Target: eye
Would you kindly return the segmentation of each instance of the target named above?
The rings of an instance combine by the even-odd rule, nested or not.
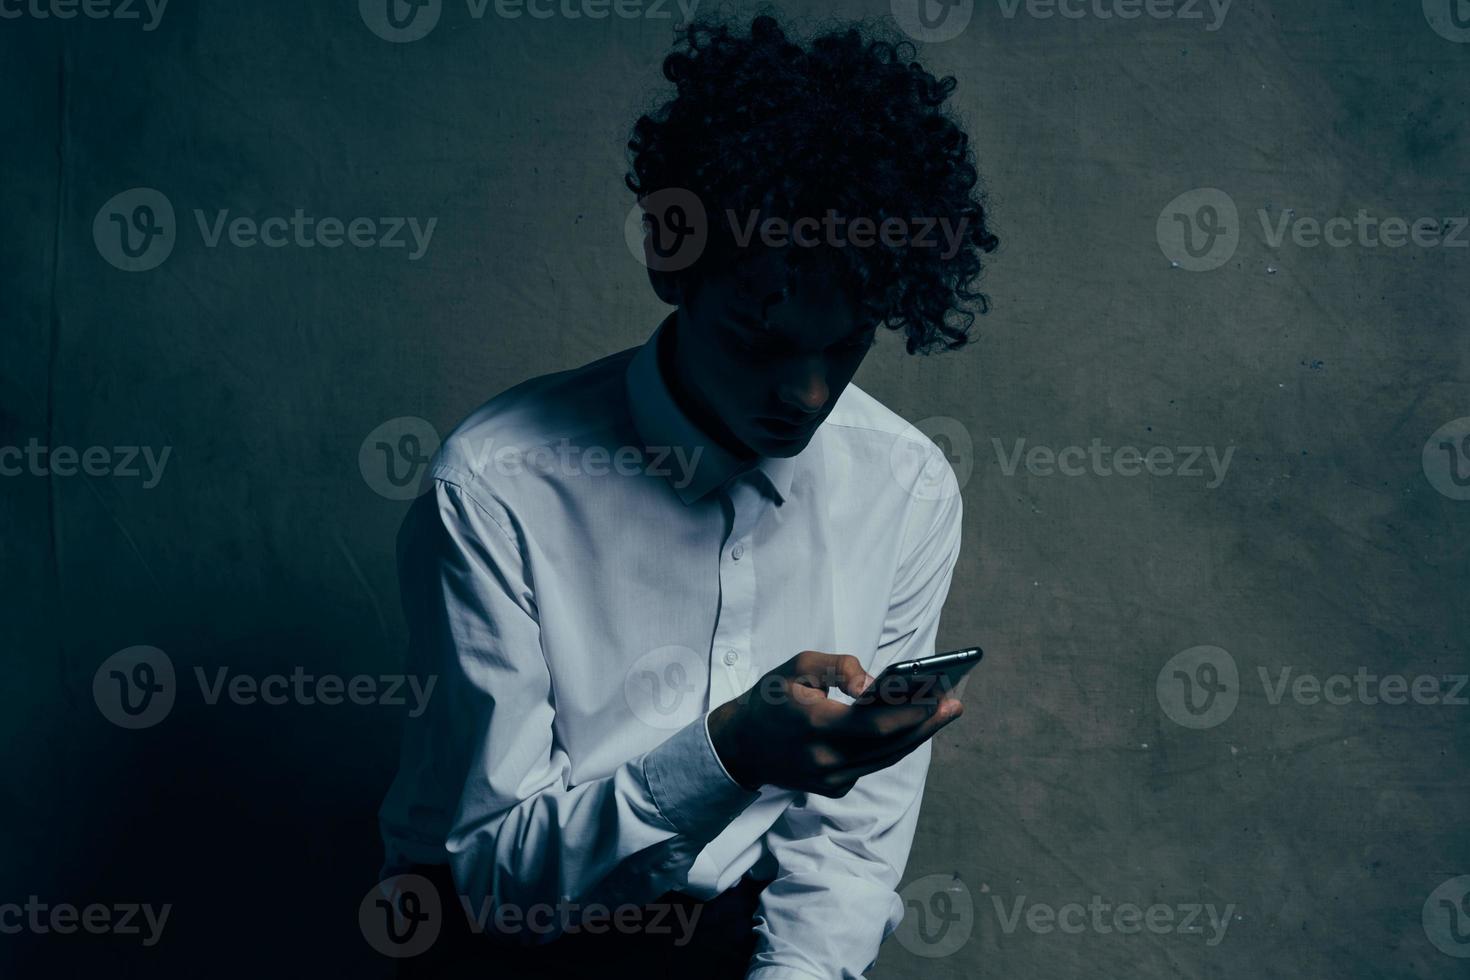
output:
[[[760,341],[753,342],[746,339],[742,333],[732,330],[727,333],[727,343],[732,350],[750,359],[764,359],[776,356],[777,352],[768,342]]]

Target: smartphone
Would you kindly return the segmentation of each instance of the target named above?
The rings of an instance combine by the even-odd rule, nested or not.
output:
[[[872,685],[855,700],[854,704],[921,704],[936,703],[947,694],[955,690],[963,678],[983,657],[983,650],[976,645],[921,659],[894,663],[882,672]]]

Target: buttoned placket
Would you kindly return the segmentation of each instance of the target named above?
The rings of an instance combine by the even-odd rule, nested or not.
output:
[[[758,678],[752,645],[758,557],[752,539],[754,529],[770,504],[754,481],[760,477],[753,474],[743,474],[720,490],[725,505],[729,530],[721,546],[719,561],[720,598],[716,626],[710,652],[710,671],[709,707],[715,707],[743,693]]]

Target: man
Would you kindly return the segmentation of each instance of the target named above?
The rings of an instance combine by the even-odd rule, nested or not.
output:
[[[650,211],[649,281],[673,311],[644,345],[514,387],[478,409],[445,440],[400,535],[400,574],[415,671],[440,675],[439,696],[406,731],[400,772],[381,810],[389,877],[389,912],[412,920],[403,891],[436,888],[444,927],[427,951],[403,962],[406,976],[554,976],[859,977],[904,911],[895,892],[914,833],[933,735],[961,714],[958,702],[850,704],[888,663],[930,655],[961,540],[961,497],[946,459],[931,442],[850,382],[881,326],[904,331],[909,353],[966,342],[981,254],[993,249],[965,136],[940,108],[953,86],[854,29],[794,45],[770,17],[757,17],[747,35],[696,23],[663,67],[678,96],[635,126],[630,187]],[[692,199],[708,218],[693,260],[670,263],[670,231],[689,231]],[[823,230],[781,242],[771,227]],[[678,202],[654,214],[661,193],[673,189]],[[892,233],[863,235],[861,218]],[[919,239],[941,222],[953,235]]]

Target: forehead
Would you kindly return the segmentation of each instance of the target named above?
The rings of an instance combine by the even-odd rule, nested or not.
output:
[[[796,269],[794,278],[788,281],[789,264],[786,253],[768,249],[753,254],[732,266],[718,295],[727,314],[741,321],[756,321],[749,325],[798,340],[829,341],[842,338],[857,328],[857,307],[843,288],[835,269],[826,261],[811,262]]]

